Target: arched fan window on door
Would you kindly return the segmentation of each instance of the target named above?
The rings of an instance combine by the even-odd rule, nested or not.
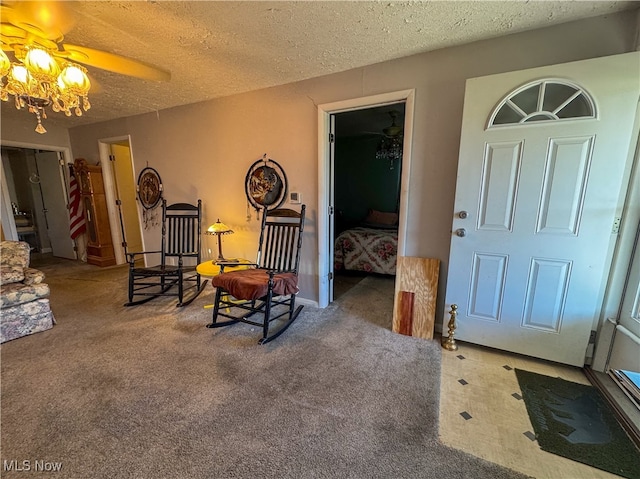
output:
[[[488,123],[488,128],[536,122],[565,120],[581,118],[596,118],[595,104],[589,94],[580,87],[564,80],[543,80],[529,83],[508,94],[493,111]]]

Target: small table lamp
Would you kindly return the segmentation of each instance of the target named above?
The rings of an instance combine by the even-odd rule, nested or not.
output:
[[[205,234],[215,235],[217,236],[218,244],[218,256],[217,260],[221,261],[225,259],[222,253],[221,240],[220,236],[222,235],[235,233],[228,226],[223,223],[222,224],[218,218],[217,222],[209,226]]]

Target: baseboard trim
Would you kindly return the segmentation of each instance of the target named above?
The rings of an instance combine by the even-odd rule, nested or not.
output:
[[[296,298],[296,303],[317,308],[319,307],[319,303],[316,301],[310,300],[305,298],[297,297]]]

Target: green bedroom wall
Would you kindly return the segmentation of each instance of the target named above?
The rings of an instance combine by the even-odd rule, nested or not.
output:
[[[397,212],[398,208],[401,165],[395,162],[391,170],[389,161],[376,159],[375,156],[380,137],[364,136],[357,137],[337,138],[335,146],[335,207],[343,222],[345,227],[360,223],[365,217],[370,209],[386,212]]]

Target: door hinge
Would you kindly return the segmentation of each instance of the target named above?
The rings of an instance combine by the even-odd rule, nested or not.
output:
[[[330,143],[334,143],[335,141],[335,135],[334,133],[330,133],[329,136],[329,141]]]
[[[115,204],[118,206],[122,205],[122,203],[120,199],[116,199]]]
[[[328,209],[328,213],[329,215],[333,215],[334,213],[334,206],[329,206]]]
[[[328,278],[330,281],[333,280],[334,276],[333,272],[329,272],[328,274]]]
[[[114,161],[116,160],[115,156],[113,155],[109,155],[109,160],[113,162]]]
[[[621,217],[615,217],[614,220],[611,233],[614,234],[619,234],[621,222]]]

